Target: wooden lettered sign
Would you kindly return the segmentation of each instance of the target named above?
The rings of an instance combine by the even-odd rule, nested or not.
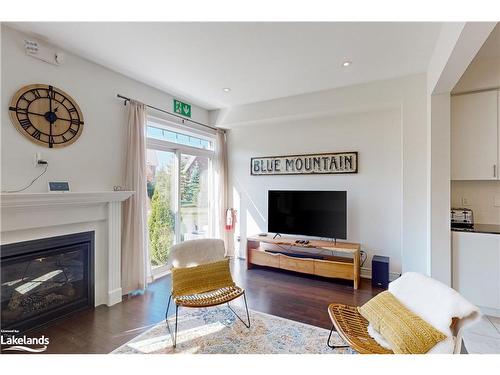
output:
[[[332,153],[312,154],[281,156],[259,157],[251,158],[251,175],[287,175],[310,174],[346,174],[358,172],[358,152],[343,152],[341,153]]]

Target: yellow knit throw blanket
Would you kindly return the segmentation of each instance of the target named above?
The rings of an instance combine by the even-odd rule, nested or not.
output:
[[[372,324],[373,328],[379,332],[387,341],[395,354],[422,354],[426,353],[438,343],[446,338],[446,335],[439,331],[408,309],[388,291],[384,291],[373,298],[365,304],[358,308],[359,313]]]
[[[215,290],[226,287],[233,287],[235,284],[231,276],[229,264],[229,259],[220,261],[187,268],[173,268],[172,271],[173,297],[189,295],[202,293]]]

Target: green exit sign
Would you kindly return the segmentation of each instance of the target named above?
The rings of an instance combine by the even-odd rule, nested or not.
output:
[[[178,100],[174,99],[174,112],[177,114],[191,118],[191,105]]]

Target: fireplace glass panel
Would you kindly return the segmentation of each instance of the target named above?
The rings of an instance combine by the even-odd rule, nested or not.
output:
[[[2,328],[27,327],[25,328],[36,326],[61,314],[90,305],[93,292],[89,293],[91,285],[89,270],[89,243],[81,243],[73,245],[60,247],[46,251],[2,259],[1,270],[1,316]]]

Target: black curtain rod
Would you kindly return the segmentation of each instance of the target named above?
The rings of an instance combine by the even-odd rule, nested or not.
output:
[[[226,131],[223,129],[218,128],[189,119],[176,114],[157,107],[146,104],[145,103],[146,107],[147,107],[155,110],[172,116],[181,119],[183,123],[186,121],[205,127],[209,128],[213,130],[220,130],[224,132]],[[133,100],[130,98],[126,97],[119,94],[117,94],[118,99],[123,99],[125,102]]]

